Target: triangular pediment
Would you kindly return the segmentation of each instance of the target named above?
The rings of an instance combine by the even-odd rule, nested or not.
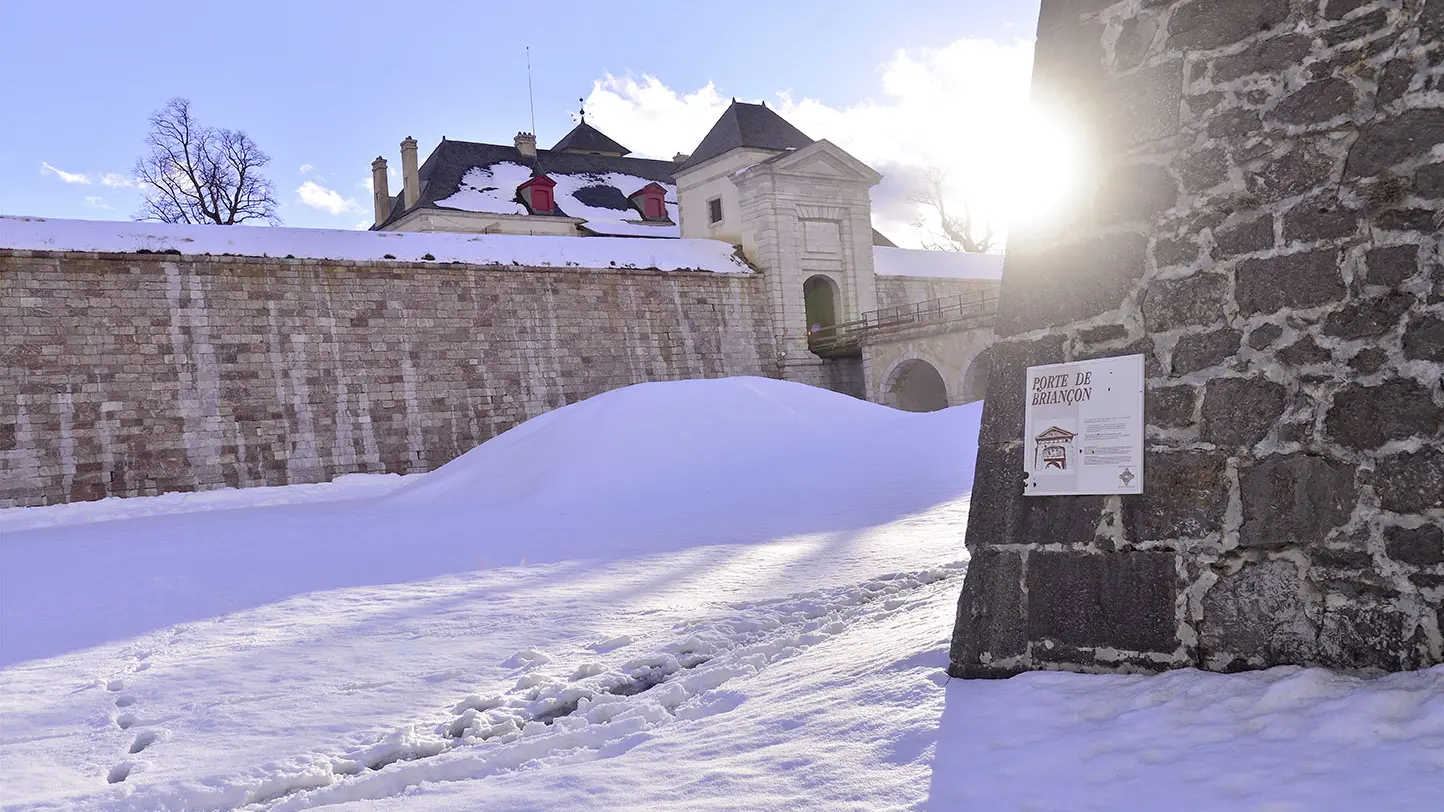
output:
[[[771,160],[774,169],[779,173],[837,178],[874,184],[881,179],[879,173],[829,141],[821,140],[802,148],[790,151]]]

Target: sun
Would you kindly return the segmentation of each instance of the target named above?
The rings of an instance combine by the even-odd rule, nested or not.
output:
[[[1091,167],[1084,128],[1060,109],[1035,101],[1022,109],[1015,122],[1006,160],[1008,178],[1003,197],[1010,224],[1015,228],[1037,229],[1058,222],[1065,214],[1081,205]]]

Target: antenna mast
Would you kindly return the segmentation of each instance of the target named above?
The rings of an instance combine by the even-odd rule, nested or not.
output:
[[[528,79],[528,91],[532,133],[535,138],[536,135],[534,100],[532,86],[532,77],[530,61],[530,51],[529,44],[526,48],[526,56]]]

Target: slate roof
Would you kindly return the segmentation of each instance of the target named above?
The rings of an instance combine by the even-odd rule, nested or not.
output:
[[[687,169],[701,164],[738,147],[748,147],[781,151],[801,148],[812,144],[813,140],[763,104],[748,104],[734,100],[697,147],[677,170]]]
[[[552,147],[552,151],[576,150],[587,151],[617,152],[624,156],[630,153],[630,150],[615,141],[590,125],[583,120]]]
[[[372,230],[384,230],[410,210],[425,208],[437,208],[436,201],[445,199],[456,193],[466,172],[474,168],[507,162],[533,167],[533,173],[580,174],[620,173],[670,185],[675,185],[673,174],[678,166],[672,161],[584,154],[541,149],[535,157],[524,155],[513,146],[443,140],[419,169],[420,192],[417,204],[409,210],[403,206],[404,190],[393,197],[389,216],[380,225],[372,226]],[[619,189],[615,198],[604,192],[609,199],[620,204],[615,206],[600,202],[587,204],[621,209],[631,207],[626,197],[636,189]]]

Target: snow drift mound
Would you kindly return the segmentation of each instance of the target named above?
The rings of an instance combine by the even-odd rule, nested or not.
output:
[[[535,418],[487,442],[392,494],[386,501],[400,505],[445,504],[487,507],[658,509],[670,511],[687,504],[741,510],[813,510],[819,503],[892,501],[888,496],[903,496],[930,504],[964,495],[971,488],[980,403],[929,414],[906,413],[807,385],[762,378],[743,377],[640,384],[608,392]]]

